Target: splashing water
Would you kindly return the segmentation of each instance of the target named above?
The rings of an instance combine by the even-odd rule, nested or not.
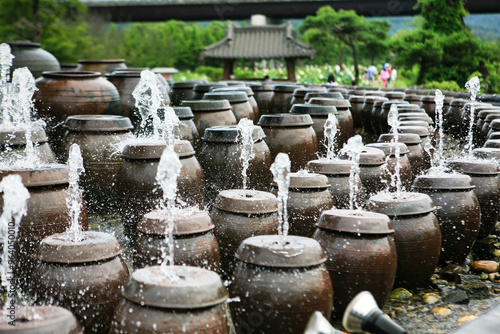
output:
[[[10,72],[10,68],[12,65],[12,60],[14,57],[11,53],[11,49],[9,45],[3,42],[0,46],[0,89],[2,96],[2,122],[5,122],[6,119],[8,119],[7,114],[7,108],[4,107],[7,101],[9,88],[9,84],[8,84]]]
[[[324,128],[324,139],[325,145],[327,149],[327,153],[326,160],[333,160],[336,158],[335,149],[337,142],[336,137],[338,132],[339,126],[338,120],[336,116],[332,113],[330,113],[325,123]]]
[[[388,123],[391,128],[393,134],[393,138],[391,140],[391,152],[393,148],[395,151],[396,164],[395,167],[394,174],[391,174],[391,185],[396,187],[396,198],[400,199],[402,196],[402,192],[401,169],[401,162],[399,140],[399,133],[398,129],[400,125],[399,117],[399,113],[396,104],[392,104],[389,111],[388,116]]]
[[[22,183],[22,179],[20,175],[7,175],[0,183],[0,190],[3,194],[3,209],[0,218],[0,239],[3,243],[3,252],[1,257],[0,274],[2,285],[6,288],[7,294],[7,298],[4,307],[5,311],[13,302],[11,297],[15,297],[17,289],[15,285],[16,281],[12,276],[12,265],[14,262],[14,243],[16,239],[21,219],[27,212],[27,201],[30,197],[29,193]]]
[[[253,122],[247,118],[242,118],[239,122],[237,126],[241,138],[240,142],[241,150],[240,160],[242,164],[243,189],[245,190],[247,186],[247,171],[249,167],[249,161],[255,158],[253,135],[254,127]]]
[[[164,110],[164,120],[161,127],[161,136],[165,141],[167,147],[173,149],[176,138],[175,133],[175,128],[181,123],[173,108],[165,105]]]
[[[288,233],[289,227],[287,209],[288,192],[290,181],[290,159],[286,153],[278,153],[273,164],[271,166],[271,172],[272,172],[274,181],[278,184],[278,220],[279,222],[278,233],[280,237],[280,245],[283,246],[286,244],[286,240]]]
[[[148,119],[152,118],[153,126],[153,138],[158,139],[160,135],[161,120],[158,115],[158,110],[163,104],[163,96],[161,87],[162,85],[155,73],[149,70],[143,70],[141,73],[141,78],[139,82],[132,93],[132,94],[136,101],[135,105],[139,112],[141,117],[141,122],[140,127],[144,132]]]
[[[349,207],[352,215],[354,213],[355,197],[359,190],[357,186],[356,179],[359,175],[360,170],[359,166],[360,156],[364,148],[361,135],[356,135],[353,137],[349,138],[348,142],[344,146],[340,152],[347,154],[352,162],[352,164],[349,179],[349,185],[350,189],[349,196]]]
[[[81,153],[80,148],[78,144],[72,144],[69,150],[69,156],[67,162],[69,170],[69,179],[68,196],[66,199],[66,203],[68,208],[71,224],[68,231],[73,242],[79,242],[83,240],[82,232],[82,228],[79,221],[82,205],[82,194],[79,185],[80,174],[85,171],[83,163],[83,159]]]
[[[162,257],[164,260],[161,265],[166,276],[171,276],[168,269],[174,267],[174,240],[173,236],[174,222],[174,208],[177,189],[177,179],[180,173],[182,165],[181,164],[178,155],[174,152],[172,148],[166,148],[163,153],[160,160],[157,171],[156,179],[160,186],[163,192],[163,200],[159,207],[167,212],[166,241],[166,246],[162,247]]]
[[[439,163],[439,168],[444,170],[444,142],[443,119],[443,114],[444,96],[438,88],[435,93],[435,99],[436,108],[435,106],[436,118],[435,122],[438,129],[438,135],[439,139],[438,143],[438,147],[434,161],[438,161],[436,162]]]
[[[467,153],[468,158],[472,158],[473,154],[473,136],[474,114],[474,103],[476,99],[477,94],[480,89],[480,82],[478,77],[474,76],[465,84],[465,88],[469,91],[470,95],[470,99],[472,102],[470,106],[469,124],[467,136],[465,149],[467,150],[468,154]]]

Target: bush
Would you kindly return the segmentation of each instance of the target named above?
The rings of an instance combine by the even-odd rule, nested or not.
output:
[[[436,81],[430,81],[432,82],[428,82],[421,86],[420,87],[424,89],[439,89],[443,91],[452,91],[457,92],[463,90],[455,81],[442,81],[440,82]]]
[[[205,75],[209,81],[218,81],[222,79],[223,74],[223,70],[222,68],[207,66],[200,66],[195,69],[196,73]]]

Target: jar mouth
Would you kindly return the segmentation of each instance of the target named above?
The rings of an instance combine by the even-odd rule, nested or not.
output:
[[[89,71],[46,71],[42,73],[42,76],[46,78],[53,78],[74,79],[88,79],[97,78],[101,76],[101,72]]]
[[[125,59],[104,59],[98,60],[82,59],[84,60],[79,60],[78,63],[83,64],[95,64],[93,63],[102,64],[107,64],[124,63],[125,61]]]

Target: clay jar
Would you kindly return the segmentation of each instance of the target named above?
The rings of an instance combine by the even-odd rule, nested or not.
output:
[[[410,163],[411,167],[412,180],[417,176],[421,174],[425,171],[431,167],[430,161],[430,157],[424,150],[421,144],[422,142],[420,138],[417,134],[407,133],[399,133],[398,136],[398,142],[404,143],[407,146],[408,150],[407,156]],[[392,142],[394,138],[394,134],[383,134],[379,136],[378,142]]]
[[[371,120],[372,116],[372,112],[374,105],[375,101],[384,101],[382,102],[388,101],[388,98],[375,96],[369,96],[365,95],[364,102],[361,109],[361,117],[364,130],[370,133],[374,133]]]
[[[385,91],[383,95],[383,96],[388,98],[392,101],[403,101],[405,96],[406,96],[405,92],[395,91]]]
[[[326,156],[326,146],[324,134],[324,128],[325,124],[328,119],[328,114],[334,114],[337,119],[339,118],[339,114],[335,106],[328,106],[309,104],[294,104],[291,108],[290,113],[295,114],[306,114],[310,115],[313,122],[312,126],[316,134],[318,143],[318,156]],[[336,142],[340,143],[342,135],[341,131],[337,131],[335,138]],[[336,145],[336,149],[340,150],[341,145]]]
[[[385,133],[389,132],[390,129],[388,123],[388,114],[392,105],[394,104],[398,106],[406,106],[409,104],[405,101],[406,102],[398,101],[388,101],[383,103],[378,116],[379,134]],[[417,109],[418,107],[414,108]]]
[[[116,70],[123,69],[127,69],[124,59],[101,59],[99,60],[79,60],[78,65],[75,71],[93,71],[100,72],[103,76],[108,73],[110,73]]]
[[[483,142],[483,144],[484,144],[489,133],[492,129],[492,125],[494,121],[500,119],[500,114],[497,114],[491,113],[485,117],[479,136],[482,138],[485,138]],[[493,131],[494,131],[498,129],[494,129]]]
[[[35,43],[28,41],[12,41],[7,43],[11,48],[11,54],[15,57],[12,59],[11,74],[16,69],[27,66],[28,68],[35,78],[41,77],[43,71],[60,71],[60,65],[55,56],[40,47],[40,43]]]
[[[341,209],[348,209],[350,205],[350,176],[352,161],[335,159],[335,160],[322,160],[315,160],[308,162],[307,168],[310,172],[322,174],[326,176],[330,185],[330,192],[333,198],[333,203],[336,208]],[[362,197],[365,191],[359,177],[356,177],[353,182],[356,189],[358,189],[358,194],[354,194],[354,200],[358,202],[358,197]]]
[[[314,239],[318,241],[327,255],[326,265],[331,276],[334,294],[334,305],[333,318],[340,318],[349,302],[360,292],[365,290],[371,292],[379,307],[382,308],[388,298],[394,282],[397,266],[397,259],[396,246],[393,239],[394,229],[388,216],[378,213],[364,211],[338,210],[328,210],[323,212],[317,223],[318,228],[314,235]]]
[[[415,105],[420,106],[421,102],[422,95],[408,94],[406,94],[404,98],[404,101],[406,101],[410,103]]]
[[[469,101],[460,99],[452,100],[448,109],[443,111],[443,131],[454,136],[454,137],[459,136],[462,123],[461,115],[463,107]]]
[[[166,146],[165,142],[155,141],[139,141],[125,145],[122,154],[123,163],[117,175],[116,188],[119,205],[119,210],[126,234],[134,241],[137,224],[144,214],[154,209],[162,197],[162,193],[157,184],[156,177],[158,165],[162,154]],[[182,166],[177,182],[177,196],[189,205],[202,207],[204,200],[205,179],[202,168],[195,156],[191,145],[188,141],[180,140],[175,143],[174,150],[178,155]]]
[[[480,111],[488,109],[494,107],[490,104],[473,101],[469,101],[469,102],[465,104],[461,112],[461,120],[462,118],[461,127],[461,136],[466,137],[469,132],[471,124],[471,109],[473,108],[472,113],[473,111],[472,129],[473,133],[477,132],[476,125],[476,120]]]
[[[225,82],[210,82],[206,83],[200,83],[196,84],[193,88],[193,100],[200,100],[203,98],[204,94],[210,92],[211,89],[214,88],[226,87],[229,85]]]
[[[164,333],[178,334],[185,333],[212,333],[229,334],[229,330],[224,303],[227,299],[228,293],[219,276],[215,273],[201,268],[185,266],[179,266],[167,267],[155,266],[141,269],[136,271],[132,274],[123,291],[123,299],[118,306],[112,320],[111,334]]]
[[[410,133],[419,135],[420,138],[422,142],[421,144],[424,149],[424,150],[430,145],[432,145],[432,141],[430,137],[430,133],[428,127],[422,126],[399,126],[398,128],[398,132],[402,134]]]
[[[359,178],[360,178],[366,193],[367,198],[372,195],[387,188],[392,178],[386,168],[385,157],[385,153],[380,149],[369,147],[365,147],[360,155],[359,168]]]
[[[312,119],[310,115],[294,114],[277,114],[273,115],[264,115],[260,117],[259,124],[263,130],[266,136],[264,140],[267,144],[271,152],[271,160],[273,161],[278,153],[282,152],[288,154],[291,162],[291,171],[297,171],[305,167],[307,162],[314,159],[318,150],[318,143],[316,133],[312,127],[313,123]]]
[[[221,190],[234,189],[243,188],[243,164],[240,158],[242,151],[242,144],[240,130],[235,126],[220,126],[209,128],[205,130],[204,141],[198,156],[199,161],[203,169],[206,180],[206,203],[210,204]],[[272,163],[271,154],[269,148],[264,140],[265,135],[262,129],[258,126],[254,126],[252,137],[255,157],[249,160],[249,165],[246,172],[247,176],[246,183],[248,188],[266,191],[270,189],[273,178],[270,168]]]
[[[353,118],[353,122],[354,128],[361,128],[363,127],[362,118],[362,107],[364,103],[365,97],[366,96],[356,95],[352,95],[349,97],[349,101],[351,105],[351,106],[350,110]]]
[[[62,125],[67,116],[87,114],[100,114],[121,115],[121,106],[119,92],[113,84],[101,77],[99,72],[44,72],[42,77],[36,80],[36,85],[38,89],[34,94],[35,106],[38,112],[38,116],[47,123],[47,134],[51,145],[55,152],[59,151],[58,147],[64,132]]]
[[[500,208],[498,204],[500,200],[500,185],[498,176],[499,171],[497,162],[484,160],[468,161],[449,161],[445,164],[453,170],[470,176],[475,187],[474,192],[478,199],[481,211],[481,223],[477,239],[487,238],[494,228],[499,217],[500,213]]]
[[[0,316],[3,320],[0,324],[0,332],[6,334],[12,333],[35,334],[83,334],[81,327],[73,314],[68,310],[62,307],[52,306],[24,306],[15,308],[15,327],[4,320],[8,318],[10,312],[3,309],[0,312]]]
[[[500,164],[500,149],[496,148],[486,148],[483,147],[479,148],[473,149],[473,156],[480,159],[481,159],[493,160]]]
[[[252,89],[252,90],[259,109],[259,116],[265,114],[270,114],[270,107],[271,101],[273,94],[273,86],[269,84],[250,83],[246,85]]]
[[[214,226],[207,212],[189,208],[185,209],[174,209],[174,226],[173,230],[174,242],[174,260],[176,265],[183,265],[200,267],[217,272],[220,270],[220,255],[218,243],[213,232]],[[155,210],[144,215],[137,227],[137,237],[133,253],[133,265],[135,269],[158,265],[163,262],[162,247],[166,247],[167,238],[168,216],[167,211]]]
[[[443,173],[436,175],[423,175],[416,178],[413,184],[413,190],[424,193],[429,195],[437,208],[435,214],[439,220],[442,236],[442,244],[441,253],[439,259],[439,263],[452,263],[459,264],[463,263],[470,252],[475,241],[480,227],[480,209],[477,197],[473,190],[474,186],[470,176],[461,174],[450,174]]]
[[[229,101],[237,122],[242,119],[245,118],[249,119],[253,121],[255,117],[253,111],[252,107],[248,101],[248,97],[246,93],[242,91],[226,91],[222,92],[213,92],[205,93],[202,100],[225,100]]]
[[[128,278],[129,272],[125,263],[120,256],[122,249],[115,237],[110,234],[100,232],[81,232],[81,240],[75,242],[72,233],[65,233],[53,235],[42,240],[40,244],[38,256],[41,261],[33,274],[33,285],[37,287],[35,294],[36,302],[49,303],[65,307],[72,311],[84,329],[85,333],[108,333],[111,322],[111,318],[117,305],[121,298],[121,290]]]
[[[107,115],[79,115],[68,117],[64,125],[67,131],[62,139],[60,156],[63,161],[67,161],[70,148],[72,144],[78,144],[82,155],[85,171],[80,178],[83,194],[88,210],[92,212],[110,213],[116,209],[115,183],[117,174],[122,164],[122,160],[117,152],[122,142],[133,139],[131,131],[133,127],[129,119],[121,116]]]
[[[302,104],[306,103],[305,98],[306,94],[310,92],[313,93],[325,93],[327,92],[326,88],[322,87],[318,87],[314,88],[299,88],[295,89],[293,93],[293,97],[291,101],[291,105],[298,104]]]
[[[175,114],[179,118],[180,124],[176,127],[175,132],[176,137],[183,140],[187,140],[195,147],[200,146],[200,136],[196,127],[193,120],[194,119],[194,115],[189,107],[173,107]]]
[[[427,194],[404,192],[398,198],[395,193],[378,194],[370,198],[368,204],[368,210],[385,214],[390,217],[395,231],[394,236],[397,252],[397,271],[394,286],[410,289],[421,288],[427,288],[438,261],[441,248],[441,232],[438,221],[433,212],[435,208],[432,200]]]
[[[270,108],[270,114],[288,113],[292,105],[293,94],[296,88],[305,88],[301,85],[287,84],[278,84],[273,86],[273,95],[271,99]]]
[[[234,255],[243,240],[253,236],[260,235],[277,234],[278,224],[278,205],[276,197],[270,193],[253,190],[227,190],[221,191],[214,202],[213,208],[210,212],[210,216],[215,226],[214,233],[220,246],[221,254],[221,276],[225,279],[230,279],[235,263]]]
[[[294,236],[288,236],[284,245],[279,244],[280,237],[267,235],[248,238],[243,242],[235,255],[239,261],[235,269],[233,281],[230,290],[231,296],[240,300],[229,304],[237,333],[260,333],[264,334],[285,333],[303,333],[312,314],[317,311],[328,319],[331,313],[333,301],[332,286],[331,280],[325,265],[326,257],[317,241],[309,238]]]
[[[198,101],[182,101],[181,105],[185,107],[190,107],[194,115],[194,119],[193,119],[199,134],[204,134],[206,128],[223,125],[236,125],[237,123],[236,118],[233,112],[230,104],[228,100],[202,100]]]
[[[203,82],[200,80],[188,80],[186,81],[174,82],[172,85],[171,100],[172,106],[179,106],[183,100],[192,100],[194,95],[193,87],[198,84]]]
[[[251,88],[247,86],[241,85],[243,86],[235,86],[231,85],[228,87],[216,88],[212,89],[212,92],[226,91],[241,91],[246,93],[248,98],[248,103],[251,105],[253,113],[253,118],[254,124],[258,124],[257,123],[260,117],[260,114],[259,107],[256,100],[254,96],[255,95]]]
[[[24,126],[14,126],[7,124],[0,124],[0,161],[7,162],[24,161],[26,158],[26,136],[27,128]],[[48,139],[43,128],[36,126],[32,126],[28,129],[31,135],[31,140],[33,144],[34,153],[38,161],[42,163],[48,164],[56,162],[56,157],[48,143]]]
[[[436,119],[436,111],[435,96],[423,96],[420,101],[420,107],[424,109],[425,109],[426,112],[433,120]]]
[[[15,269],[15,275],[19,280],[20,286],[30,289],[31,275],[38,262],[36,255],[38,245],[42,239],[51,235],[64,232],[71,225],[66,202],[69,198],[68,192],[69,178],[67,165],[54,164],[46,167],[33,169],[11,170],[0,171],[0,179],[11,174],[17,174],[21,176],[23,184],[29,191],[30,197],[27,202],[27,214],[21,218],[18,234],[16,248],[17,265]],[[83,204],[79,218],[79,222],[83,230],[87,230],[87,212]],[[0,200],[0,207],[3,207],[3,200]],[[79,202],[84,203],[81,197]]]
[[[314,104],[328,106],[335,106],[338,113],[337,117],[340,131],[340,136],[338,142],[338,146],[341,147],[354,135],[354,131],[353,118],[349,108],[351,106],[349,101],[344,99],[313,98],[311,98],[308,103],[314,105]]]
[[[117,71],[106,75],[105,74],[106,79],[116,87],[120,95],[121,111],[121,115],[130,118],[135,129],[139,126],[142,120],[140,114],[135,105],[136,101],[135,97],[132,94],[141,79],[141,72],[139,71],[132,72],[124,71]],[[168,83],[167,86],[163,85],[159,86],[162,94],[162,98],[161,102],[165,105],[170,105],[170,99],[168,93]],[[162,75],[156,74],[158,78]]]
[[[498,110],[494,110],[488,109],[480,111],[476,120],[476,124],[475,128],[473,141],[476,146],[482,146],[486,140],[488,138],[485,138],[483,132],[482,134],[482,129],[485,120],[488,115],[493,114],[500,115],[500,107]]]
[[[412,177],[411,165],[407,155],[409,151],[407,147],[404,143],[398,142],[397,144],[399,147],[399,156],[400,170],[399,170],[401,182],[403,189],[409,190],[411,186],[413,178]],[[376,148],[382,150],[385,154],[386,158],[387,168],[393,176],[396,172],[397,157],[396,156],[396,144],[389,142],[384,142],[382,143],[375,143],[367,144],[366,147],[371,147]],[[392,192],[396,190],[396,185],[390,184],[388,190]]]
[[[290,181],[288,193],[287,209],[289,226],[290,226],[289,234],[294,235],[308,237],[312,237],[316,229],[315,225],[322,211],[333,208],[334,204],[333,198],[330,192],[330,184],[327,177],[324,175],[313,173],[309,173],[305,171],[301,171],[297,173],[289,173]],[[276,183],[273,183],[272,193],[278,196],[278,187]]]

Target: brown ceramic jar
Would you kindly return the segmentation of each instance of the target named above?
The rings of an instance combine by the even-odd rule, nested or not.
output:
[[[219,192],[222,190],[243,188],[243,165],[240,159],[242,149],[240,132],[236,126],[219,126],[206,129],[203,140],[204,140],[198,156],[199,161],[203,169],[206,180],[206,203],[210,205]],[[271,158],[271,153],[264,139],[265,135],[262,129],[258,126],[254,126],[252,137],[254,144],[253,148],[255,157],[249,161],[249,166],[247,170],[247,188],[265,191],[269,191],[273,178],[270,168],[273,161]]]
[[[420,106],[421,102],[422,95],[408,94],[406,94],[403,100],[415,105]]]
[[[221,254],[221,276],[225,279],[230,279],[235,263],[234,255],[243,240],[253,236],[260,235],[277,234],[278,224],[278,205],[276,197],[271,193],[253,190],[224,190],[219,193],[210,212],[210,216],[215,226],[214,233],[219,243]]]
[[[305,88],[301,85],[291,84],[278,84],[273,86],[273,95],[271,99],[270,108],[270,114],[288,113],[292,104],[291,102],[293,97],[293,92],[298,88]]]
[[[0,124],[0,161],[13,163],[15,161],[24,161],[26,158],[26,128],[15,127],[5,124]],[[48,139],[43,128],[36,126],[31,126],[29,130],[31,134],[31,139],[33,144],[34,152],[39,162],[43,164],[56,163],[56,156],[48,144]]]
[[[72,311],[82,326],[85,333],[108,333],[111,323],[111,319],[117,305],[121,299],[121,290],[129,277],[129,271],[124,261],[120,256],[122,249],[116,238],[110,234],[99,232],[82,232],[83,241],[73,242],[71,233],[65,233],[53,235],[42,240],[38,255],[40,262],[33,274],[33,284],[36,288],[34,294],[37,301],[62,306]]]
[[[315,159],[318,148],[318,143],[316,134],[312,126],[314,123],[310,115],[294,114],[274,114],[272,115],[264,115],[260,117],[259,124],[263,130],[266,136],[264,140],[267,144],[271,152],[271,159],[273,162],[278,153],[282,152],[288,154],[291,162],[291,171],[297,171],[305,167],[308,161]]]
[[[409,151],[407,147],[404,143],[398,142],[397,144],[399,147],[400,154],[399,158],[400,168],[400,176],[402,185],[404,190],[409,190],[411,186],[413,180],[412,176],[411,165],[407,155]],[[386,157],[387,168],[392,175],[395,175],[396,171],[397,158],[396,157],[396,145],[391,142],[381,142],[368,144],[365,146],[379,149],[383,151]],[[396,191],[396,185],[391,183],[388,189],[391,193],[392,192]]]
[[[359,167],[360,169],[359,176],[366,192],[365,195],[367,198],[381,191],[386,190],[390,183],[391,177],[386,167],[385,154],[382,150],[370,147],[365,147],[360,155]]]
[[[484,144],[485,143],[489,133],[492,128],[491,125],[494,121],[500,119],[500,114],[490,113],[484,120],[481,130],[479,134],[480,138],[484,138],[482,143]]]
[[[41,48],[41,44],[28,41],[10,41],[6,43],[11,47],[11,53],[14,57],[12,60],[12,65],[10,69],[12,74],[16,68],[27,67],[33,75],[36,78],[40,77],[44,71],[59,71],[61,70],[59,62],[54,55]]]
[[[481,223],[477,239],[487,238],[494,228],[500,215],[500,208],[498,204],[500,201],[500,187],[498,163],[491,160],[461,161],[447,161],[447,166],[453,170],[470,176],[475,187],[474,192],[478,199],[481,211]]]
[[[438,221],[433,212],[435,207],[431,198],[427,195],[419,193],[403,192],[399,198],[394,193],[384,194],[378,194],[370,198],[368,204],[368,210],[385,214],[390,217],[395,231],[394,236],[397,252],[397,271],[394,286],[408,288],[406,289],[424,288],[428,286],[438,261],[441,248],[441,232]]]
[[[326,155],[326,146],[324,134],[324,128],[325,124],[328,119],[328,114],[334,114],[338,121],[339,117],[339,114],[335,106],[331,106],[310,104],[294,104],[291,108],[290,113],[295,114],[306,114],[310,115],[313,122],[312,126],[316,134],[318,143],[318,155],[322,157]],[[339,123],[339,128],[337,132],[335,140],[338,144],[336,146],[338,152],[341,147],[340,141],[342,140],[342,135],[341,131],[342,129]]]
[[[353,122],[354,128],[361,128],[363,127],[362,118],[362,107],[364,103],[365,97],[366,96],[358,95],[352,95],[349,97],[349,101],[351,105],[351,106],[350,110],[353,118]]]
[[[460,134],[460,131],[462,123],[461,115],[463,107],[469,101],[461,99],[452,100],[448,109],[443,111],[443,132],[447,133],[456,137]]]
[[[364,130],[370,133],[374,133],[371,120],[372,116],[372,112],[374,105],[375,101],[388,101],[388,98],[382,97],[365,95],[364,100],[364,102],[361,109],[361,114],[362,122]]]
[[[200,83],[196,84],[193,88],[193,100],[200,100],[203,98],[204,94],[210,92],[211,89],[214,88],[227,87],[228,85],[227,83],[223,82],[209,82],[207,83]]]
[[[173,107],[174,111],[180,122],[179,126],[175,130],[176,137],[182,140],[188,140],[192,145],[195,148],[200,145],[200,141],[201,139],[195,124],[193,120],[195,115],[192,112],[190,107]]]
[[[353,118],[350,109],[350,101],[343,99],[313,98],[311,98],[308,103],[313,105],[334,106],[336,107],[338,113],[337,117],[339,125],[340,135],[338,143],[338,146],[341,147],[354,135],[354,131]]]
[[[475,241],[480,227],[480,209],[478,199],[473,190],[474,188],[470,176],[461,174],[449,174],[444,173],[437,175],[423,175],[416,178],[413,184],[413,190],[427,194],[430,196],[437,208],[435,213],[439,221],[442,235],[442,244],[441,253],[439,259],[439,263],[452,263],[459,264],[463,263],[470,252]]]
[[[422,142],[421,144],[424,149],[425,151],[425,149],[429,144],[432,145],[432,141],[430,137],[430,133],[428,127],[422,126],[399,126],[398,128],[398,132],[402,134],[410,133],[419,135],[420,138]]]
[[[488,148],[480,147],[482,148],[477,148],[473,149],[473,156],[480,159],[481,159],[493,160],[500,164],[500,149],[496,148]]]
[[[38,89],[34,94],[35,106],[39,118],[43,120],[47,123],[47,134],[51,145],[55,152],[58,152],[58,148],[64,132],[62,125],[67,116],[87,114],[100,114],[121,115],[121,105],[119,93],[115,86],[105,79],[101,77],[99,72],[44,72],[42,77],[36,80],[36,85]]]
[[[298,104],[302,104],[306,103],[305,98],[306,94],[310,92],[313,93],[325,93],[327,92],[326,88],[322,87],[316,87],[312,88],[311,87],[307,88],[298,88],[294,90],[292,99],[290,103],[292,104],[290,105]]]
[[[318,92],[320,93],[314,92],[307,92],[304,98],[306,104],[307,104],[311,98],[319,97],[320,98],[341,99],[343,99],[344,98],[342,94],[339,92]]]
[[[102,59],[100,60],[79,60],[78,65],[75,71],[95,71],[100,72],[103,76],[108,73],[112,72],[119,69],[126,69],[127,67],[124,59]]]
[[[270,107],[271,101],[273,94],[273,86],[269,84],[262,83],[248,83],[247,86],[249,86],[252,90],[259,109],[259,119],[260,115],[269,114],[270,112]]]
[[[461,112],[461,127],[460,129],[462,137],[466,137],[469,133],[471,120],[471,108],[473,108],[473,114],[474,112],[473,118],[472,129],[473,133],[477,133],[478,129],[476,129],[476,122],[478,115],[481,110],[486,110],[493,107],[491,104],[483,103],[475,101],[468,101],[464,106]]]
[[[193,87],[198,84],[203,82],[200,80],[189,80],[185,81],[175,82],[172,85],[171,102],[173,106],[179,106],[183,100],[193,100],[194,94]]]
[[[255,117],[253,111],[253,109],[249,102],[248,97],[246,93],[242,91],[221,91],[217,92],[213,92],[205,93],[202,100],[225,100],[229,101],[237,122],[244,118],[246,118],[253,121]]]
[[[216,88],[212,89],[212,92],[227,91],[241,91],[246,93],[248,98],[248,103],[251,105],[253,113],[254,118],[253,120],[256,125],[260,117],[260,114],[259,107],[255,98],[255,95],[252,89],[252,88],[243,85],[237,86],[230,85],[229,87]]]
[[[194,119],[193,119],[199,134],[204,134],[206,128],[223,125],[237,125],[236,117],[232,111],[231,105],[228,100],[198,100],[196,101],[182,101],[180,106],[190,107],[194,115]]]
[[[385,91],[383,95],[385,97],[392,101],[403,101],[406,94],[404,93],[406,92],[394,91]]]
[[[119,211],[127,236],[134,241],[137,224],[144,214],[155,209],[162,197],[162,192],[156,181],[157,168],[163,152],[166,146],[164,142],[156,141],[139,141],[125,145],[122,154],[123,163],[117,175],[116,188],[119,206]],[[178,155],[182,166],[177,182],[178,191],[177,196],[189,205],[202,207],[204,202],[205,179],[202,168],[195,156],[192,147],[188,141],[181,140],[176,142],[174,150]]]
[[[230,289],[231,296],[240,300],[229,304],[237,333],[260,333],[264,334],[285,333],[303,334],[311,315],[318,310],[325,318],[329,319],[333,303],[332,283],[325,265],[326,257],[318,242],[313,239],[295,236],[288,236],[284,247],[279,244],[280,236],[275,236],[266,235],[249,238],[243,241],[235,255],[238,260],[233,277],[233,282]]]
[[[321,213],[325,210],[332,209],[334,206],[333,198],[330,192],[330,183],[325,175],[301,171],[297,173],[290,173],[290,180],[287,204],[288,220],[290,228],[288,234],[307,237],[312,237],[316,229],[315,225]],[[278,188],[276,183],[273,183],[272,193],[278,196]]]
[[[436,111],[435,96],[423,96],[420,101],[420,107],[424,109],[425,109],[426,112],[433,120],[436,119]]]
[[[360,292],[365,290],[371,292],[380,308],[386,303],[393,286],[397,268],[397,257],[396,246],[393,239],[394,229],[388,216],[378,213],[364,211],[336,210],[328,210],[323,212],[317,223],[317,228],[313,238],[318,241],[327,255],[326,265],[331,276],[334,294],[334,305],[333,318],[341,318],[349,302]]]
[[[488,115],[493,114],[500,115],[500,107],[498,110],[494,109],[495,110],[489,109],[483,110],[478,113],[478,116],[476,120],[476,124],[474,134],[474,144],[479,147],[483,145],[487,138],[483,138],[482,128],[484,124],[485,119]]]
[[[377,134],[379,135],[383,133],[387,133],[390,131],[390,127],[388,124],[388,114],[392,105],[394,104],[399,107],[400,106],[406,106],[409,104],[405,101],[388,101],[383,103],[378,116],[379,133]]]
[[[0,323],[0,333],[7,334],[23,333],[24,334],[83,334],[81,327],[74,315],[68,310],[62,307],[56,306],[22,306],[15,309],[15,325],[9,324],[10,311],[2,309],[0,312],[0,317],[2,320]]]
[[[122,163],[118,150],[122,144],[134,138],[131,132],[133,128],[131,121],[126,117],[110,115],[80,115],[67,117],[64,126],[67,130],[60,144],[60,155],[62,160],[67,161],[71,144],[78,144],[82,155],[85,171],[80,178],[80,184],[87,207],[90,212],[111,213],[116,209],[117,201],[115,194],[115,184],[117,175]]]
[[[189,208],[185,209],[174,209],[174,227],[173,231],[174,241],[174,263],[177,265],[183,265],[200,267],[217,272],[220,270],[220,257],[219,246],[213,232],[214,226],[209,216],[205,211]],[[133,252],[133,265],[136,270],[148,266],[160,265],[163,261],[162,254],[162,247],[167,247],[166,232],[168,225],[168,215],[166,211],[154,210],[144,215],[137,227],[137,237]]]
[[[19,280],[19,284],[28,291],[31,287],[31,275],[38,262],[36,255],[38,245],[42,239],[54,234],[66,231],[70,225],[70,219],[66,202],[69,198],[68,189],[69,182],[68,167],[64,165],[53,164],[42,168],[18,170],[8,170],[0,171],[0,180],[11,174],[17,174],[21,176],[23,184],[29,191],[30,197],[27,202],[27,213],[21,220],[18,233],[16,249],[17,265],[15,269],[15,275]],[[85,206],[82,206],[79,222],[83,230],[87,230],[87,214]],[[0,199],[1,208],[4,200]]]
[[[182,266],[166,267],[156,266],[141,269],[134,272],[123,289],[123,299],[118,306],[112,320],[112,326],[110,334],[127,334],[168,333],[172,334],[191,333],[208,333],[229,334],[229,328],[224,303],[227,299],[228,293],[220,278],[216,273],[196,267]]]

